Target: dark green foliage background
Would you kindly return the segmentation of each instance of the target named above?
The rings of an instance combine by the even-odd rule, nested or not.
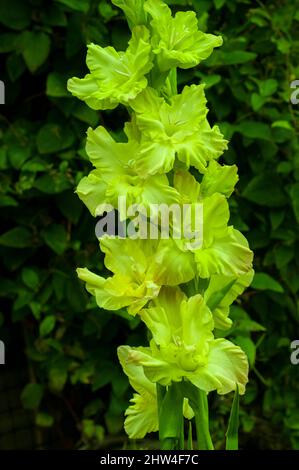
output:
[[[52,432],[57,447],[98,448],[128,445],[122,430],[124,413],[131,392],[115,358],[118,344],[139,344],[145,341],[144,328],[124,312],[101,312],[76,278],[76,266],[87,266],[100,272],[105,270],[94,233],[95,222],[73,192],[76,185],[89,168],[84,149],[86,128],[101,124],[118,133],[126,117],[124,109],[101,114],[89,109],[66,92],[66,78],[85,74],[86,43],[91,42],[124,50],[130,33],[120,13],[108,0],[0,0],[0,79],[6,83],[6,104],[0,107],[0,185],[1,225],[0,248],[1,265],[0,292],[1,300],[0,337],[7,345],[7,366],[23,367],[21,358],[26,355],[29,382],[22,394],[23,406],[33,410],[39,434]],[[168,2],[176,8],[196,10],[202,30],[223,35],[225,45],[196,69],[180,72],[179,84],[206,82],[210,121],[219,123],[231,145],[221,161],[239,166],[240,181],[231,202],[232,221],[248,238],[255,253],[255,268],[258,273],[252,286],[231,310],[235,323],[229,335],[246,350],[251,364],[250,381],[246,395],[242,400],[241,423],[241,446],[245,448],[274,449],[299,448],[299,366],[290,364],[290,341],[299,338],[298,292],[299,285],[298,236],[299,206],[299,107],[290,103],[290,82],[299,77],[299,2],[284,0],[259,1],[235,0],[177,0]],[[211,397],[212,432],[217,446],[221,448],[232,397],[215,397]]]

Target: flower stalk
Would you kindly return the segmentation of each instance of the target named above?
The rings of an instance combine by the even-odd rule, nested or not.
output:
[[[244,236],[229,223],[230,212],[227,200],[238,181],[237,166],[220,165],[217,161],[228,145],[217,125],[210,126],[204,84],[194,84],[178,90],[177,71],[197,66],[222,44],[222,37],[200,32],[195,12],[178,12],[174,15],[163,0],[112,0],[113,4],[123,10],[132,33],[127,49],[120,52],[111,47],[103,47],[92,44],[88,46],[87,61],[89,72],[85,77],[69,79],[68,89],[94,110],[113,110],[120,104],[127,108],[129,119],[124,125],[124,140],[118,143],[103,126],[88,130],[86,151],[94,168],[78,185],[77,194],[94,216],[102,215],[108,208],[117,209],[118,198],[123,198],[139,212],[119,213],[129,228],[130,238],[109,233],[100,239],[100,246],[105,256],[105,266],[112,274],[105,278],[84,268],[77,269],[78,275],[101,308],[114,311],[126,308],[130,316],[138,315],[150,333],[150,341],[147,347],[119,346],[118,351],[119,360],[135,392],[126,413],[125,429],[131,439],[143,438],[147,433],[158,431],[162,449],[181,449],[185,447],[184,418],[188,421],[187,448],[193,448],[191,422],[195,421],[198,448],[212,450],[213,446],[209,430],[208,396],[210,392],[244,394],[248,376],[248,361],[243,351],[218,333],[215,339],[214,329],[223,330],[230,328],[229,307],[250,283],[253,277],[252,262],[253,255]],[[178,207],[181,218],[169,217],[172,235],[165,237],[165,224],[160,207]],[[237,404],[236,397],[227,437],[227,448],[236,447],[236,424]],[[155,238],[141,231],[141,220],[153,229],[147,213],[157,204],[156,213]],[[200,215],[196,210],[199,204],[202,209],[199,244],[197,229]],[[187,224],[188,214],[189,232],[177,230]]]

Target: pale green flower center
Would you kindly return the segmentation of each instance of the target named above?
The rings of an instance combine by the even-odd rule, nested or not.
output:
[[[166,347],[165,350],[161,351],[165,359],[169,362],[175,364],[180,368],[188,372],[192,372],[200,367],[204,366],[207,362],[207,358],[203,354],[199,354],[197,350],[196,345],[186,345],[182,342],[180,338],[173,338],[174,342]]]

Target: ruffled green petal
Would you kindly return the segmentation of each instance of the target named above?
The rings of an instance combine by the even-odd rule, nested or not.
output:
[[[123,369],[128,378],[131,385],[137,393],[144,395],[146,393],[156,397],[156,387],[154,383],[150,382],[144,373],[142,366],[137,365],[133,362],[128,360],[131,348],[128,346],[119,346],[117,350],[118,358]]]
[[[128,313],[134,315],[148,303],[148,301],[159,295],[160,286],[155,285],[154,283],[134,284],[129,277],[116,274],[112,277],[106,279],[96,275],[85,268],[78,268],[77,272],[80,279],[86,282],[86,290],[95,296],[97,304],[100,308],[113,311],[118,310],[124,307],[128,307]],[[96,276],[92,278],[91,276]]]
[[[205,174],[208,161],[219,158],[227,147],[227,142],[223,137],[217,125],[211,128],[207,120],[204,120],[199,126],[195,133],[188,138],[186,137],[178,146],[178,159],[185,163],[187,167],[194,166],[200,172]]]
[[[196,347],[201,354],[206,354],[208,350],[208,344],[213,338],[212,331],[214,327],[214,323],[212,315],[203,298],[200,294],[191,297],[187,300],[184,300],[181,304],[180,312],[182,329],[181,338],[185,345],[196,345]]]
[[[183,283],[187,283],[195,277],[197,269],[193,253],[186,251],[182,251],[179,247],[177,242],[182,242],[180,240],[167,239],[169,240],[161,240],[158,254],[157,252],[156,260],[160,267],[160,271],[157,275],[157,281],[162,285],[175,286]]]
[[[128,361],[142,366],[145,374],[151,382],[158,383],[165,386],[170,385],[172,381],[181,381],[186,372],[175,363],[171,363],[164,359],[154,342],[151,342],[151,347],[145,347],[131,348],[130,355],[129,353]]]
[[[101,171],[97,170],[93,170],[88,176],[83,178],[79,183],[76,192],[81,200],[87,207],[93,216],[97,216],[103,214],[103,205],[107,202],[106,198],[106,194],[107,184],[103,180],[101,175]]]
[[[143,438],[148,432],[154,432],[158,430],[158,415],[156,391],[156,387],[145,375],[142,366],[137,365],[133,362],[128,360],[130,352],[130,347],[126,346],[120,346],[117,351],[119,360],[124,371],[128,377],[131,385],[138,394],[134,394],[132,399],[130,401],[132,403],[126,411],[125,429],[130,438],[135,439]]]
[[[201,355],[208,354],[208,344],[213,338],[212,330],[214,326],[213,317],[202,296],[198,294],[187,299],[184,293],[178,288],[163,287],[160,292],[159,296],[152,303],[153,307],[143,309],[140,313],[141,318],[151,332],[154,340],[156,344],[163,348],[163,353],[167,352],[167,348],[172,342],[177,346],[182,346],[182,352],[179,348],[175,356],[179,358],[180,354],[187,357],[192,351],[194,345]]]
[[[159,67],[161,71],[165,71],[175,67],[180,67],[185,69],[197,66],[203,60],[209,57],[215,47],[222,45],[222,38],[210,34],[206,34],[198,30],[198,23],[195,12],[178,12],[173,19],[170,8],[161,0],[147,0],[144,6],[145,10],[149,13],[152,18],[151,25],[153,29],[153,38],[152,40],[154,53],[156,54]]]
[[[200,185],[200,192],[202,197],[206,197],[210,196],[214,193],[220,193],[228,197],[231,195],[238,180],[238,170],[236,165],[229,166],[227,165],[221,165],[214,160],[211,160],[207,169],[203,177],[202,181]]]
[[[227,226],[230,216],[228,203],[225,197],[218,193],[216,193],[211,196],[204,199],[203,202],[203,244],[204,248],[208,248],[215,243],[217,239],[224,237],[227,233]]]
[[[144,373],[143,367],[137,364],[132,359],[131,355],[132,349],[128,346],[120,346],[117,351],[119,360],[125,373],[128,377],[131,385],[138,394],[134,394],[131,403],[132,403],[126,411],[125,429],[130,438],[139,439],[143,438],[148,433],[158,431],[158,413],[157,402],[156,385],[148,379]],[[183,407],[183,414],[188,419],[192,419],[194,415],[193,411],[189,404],[187,399],[185,397]]]
[[[149,394],[145,393],[145,395],[133,394],[133,398],[129,401],[132,403],[128,408],[125,413],[126,419],[125,418],[124,428],[130,439],[140,439],[144,438],[147,433],[154,432],[158,431],[159,425],[157,405],[157,398]]]
[[[234,276],[236,277],[248,272],[252,268],[253,252],[249,249],[247,240],[241,233],[232,227],[229,227],[226,234],[221,238],[217,238],[209,248],[197,250],[194,254],[199,276],[203,278],[207,278],[214,274],[221,274],[225,276]]]
[[[143,309],[140,313],[141,318],[151,332],[156,344],[161,345],[166,345],[170,343],[174,337],[182,334],[182,324],[180,316],[180,307],[181,303],[186,297],[184,293],[178,288],[171,288],[163,287],[160,292],[159,296],[153,301],[153,306],[147,309]]]
[[[98,306],[101,308],[114,311],[129,305],[135,300],[133,296],[128,295],[127,280],[126,278],[110,278],[106,279],[93,273],[86,268],[78,268],[77,273],[79,278],[86,283],[86,290],[95,297]]]
[[[102,308],[110,310],[116,310],[126,306],[130,314],[135,315],[139,310],[145,306],[147,302],[158,295],[161,285],[155,280],[155,273],[159,271],[159,267],[155,262],[158,241],[146,240],[121,239],[107,236],[104,236],[100,242],[102,250],[105,254],[105,266],[115,274],[106,279],[96,275],[85,269],[79,269],[78,273],[80,278],[86,282],[86,287],[89,292],[96,297],[97,304]]]
[[[68,80],[67,88],[72,94],[81,100],[86,102],[86,103],[90,108],[95,110],[104,109],[113,109],[118,105],[113,100],[105,99],[99,100],[98,96],[99,90],[99,84],[95,77],[91,74],[87,74],[83,79],[80,79],[75,77]]]
[[[196,386],[202,390],[209,392],[215,390],[220,394],[225,394],[235,390],[237,383],[238,385],[240,395],[245,393],[245,387],[248,380],[248,363],[246,355],[240,348],[229,341],[220,338],[213,341],[210,345],[210,351],[207,364],[203,367],[198,369],[195,374],[188,374],[188,379]]]
[[[220,292],[228,287],[229,287],[222,299],[212,311],[215,323],[215,327],[221,329],[226,329],[231,327],[232,323],[231,319],[228,318],[230,305],[235,301],[238,296],[242,294],[247,287],[251,284],[255,272],[251,270],[246,273],[238,277],[225,277],[221,275],[212,275],[210,279],[208,288],[204,291],[204,299],[207,304]]]
[[[147,208],[152,205],[152,212],[155,206],[162,204],[166,204],[170,206],[179,202],[180,196],[176,190],[176,189],[170,186],[168,179],[166,175],[156,175],[140,182],[140,186],[142,189],[142,195],[139,201]]]
[[[93,165],[101,171],[104,178],[109,176],[118,175],[126,175],[125,167],[128,163],[130,156],[136,152],[136,146],[133,142],[127,143],[117,143],[103,126],[99,126],[94,130],[88,128],[86,149],[88,156]]]
[[[187,171],[182,170],[175,173],[174,178],[174,186],[180,195],[182,204],[190,204],[199,201],[200,189],[200,185],[194,177]]]
[[[175,158],[175,149],[171,145],[162,143],[148,143],[146,142],[141,145],[138,159],[135,165],[137,173],[139,174],[141,178],[148,177],[157,173],[161,174],[168,173],[172,168],[174,164]]]
[[[168,104],[155,90],[148,88],[130,104],[136,113],[136,120],[131,126],[127,127],[127,134],[133,135],[132,131],[136,126],[140,132],[140,142],[141,146],[138,158],[136,162],[136,171],[143,177],[157,173],[166,173],[172,169],[175,159],[175,155],[188,166],[194,166],[203,174],[206,170],[207,162],[220,156],[227,147],[227,142],[223,137],[216,125],[211,129],[206,117],[207,111],[203,85],[185,86],[180,95],[173,96]]]
[[[102,187],[106,183],[105,193],[101,202],[110,202],[116,209],[118,206],[118,198],[122,196],[126,198],[127,207],[134,204],[143,204],[147,210],[150,204],[170,204],[179,202],[179,195],[175,189],[170,186],[166,175],[159,175],[149,178],[140,178],[135,171],[136,158],[140,150],[139,144],[135,141],[131,140],[127,143],[121,143],[115,142],[111,135],[101,126],[94,130],[89,129],[88,133],[86,150],[90,160],[97,169],[97,172],[92,172],[88,182],[89,186],[88,191],[89,198],[99,199],[97,194],[92,194],[92,186],[94,186],[94,191],[98,192],[96,186],[95,176],[102,179]],[[153,166],[150,160],[149,164]],[[162,157],[157,155],[159,159]]]
[[[131,102],[131,106],[136,113],[136,123],[138,127],[147,138],[155,140],[158,139],[161,141],[178,142],[185,137],[194,133],[194,127],[205,121],[207,113],[206,102],[203,85],[193,85],[189,86],[185,86],[181,94],[172,96],[169,104],[162,98],[158,94],[156,90],[148,88],[138,96],[135,100]]]
[[[100,243],[101,249],[105,254],[105,266],[114,273],[130,276],[137,281],[139,279],[144,276],[148,267],[153,260],[158,247],[158,240],[141,240],[139,239],[135,240],[128,238],[117,238],[105,236]]]
[[[113,109],[120,103],[127,105],[129,101],[135,98],[147,85],[147,80],[145,77],[152,67],[151,56],[151,47],[149,43],[149,32],[145,26],[136,26],[132,32],[132,37],[126,52],[118,52],[111,46],[104,48],[91,43],[88,47],[87,64],[91,73],[87,75],[84,79],[73,78],[68,81],[68,89],[72,94],[85,102],[94,109]]]

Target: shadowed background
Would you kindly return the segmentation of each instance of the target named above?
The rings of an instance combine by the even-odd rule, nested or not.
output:
[[[0,249],[1,268],[0,283],[0,338],[6,344],[6,365],[0,365],[0,449],[77,448],[121,448],[131,446],[147,448],[156,445],[154,438],[141,443],[128,443],[123,431],[123,415],[132,392],[118,364],[115,348],[120,344],[136,345],[145,342],[145,331],[138,319],[132,319],[125,311],[113,312],[101,311],[76,278],[75,267],[86,266],[100,273],[106,273],[94,233],[95,221],[74,193],[76,185],[89,168],[84,149],[86,128],[100,124],[112,130],[116,137],[122,138],[121,130],[127,115],[123,108],[103,113],[93,111],[65,91],[68,77],[85,75],[86,44],[91,42],[124,50],[130,35],[120,11],[107,0],[0,0],[0,78],[5,84],[6,104],[0,106],[0,200],[1,222]],[[299,202],[299,105],[290,104],[290,82],[299,78],[299,1],[197,0],[176,0],[167,2],[175,9],[193,9],[197,12],[201,30],[223,35],[224,45],[197,68],[179,72],[179,85],[206,82],[210,124],[217,122],[230,142],[229,149],[219,161],[238,165],[240,177],[236,192],[230,200],[232,223],[246,235],[255,254],[256,276],[252,286],[232,308],[233,328],[226,334],[246,351],[251,366],[250,379],[246,394],[241,401],[240,448],[275,449],[299,449],[299,367],[290,363],[290,342],[299,338],[298,292],[299,288],[298,241]],[[210,394],[212,436],[217,448],[222,448],[232,396],[221,397]]]

